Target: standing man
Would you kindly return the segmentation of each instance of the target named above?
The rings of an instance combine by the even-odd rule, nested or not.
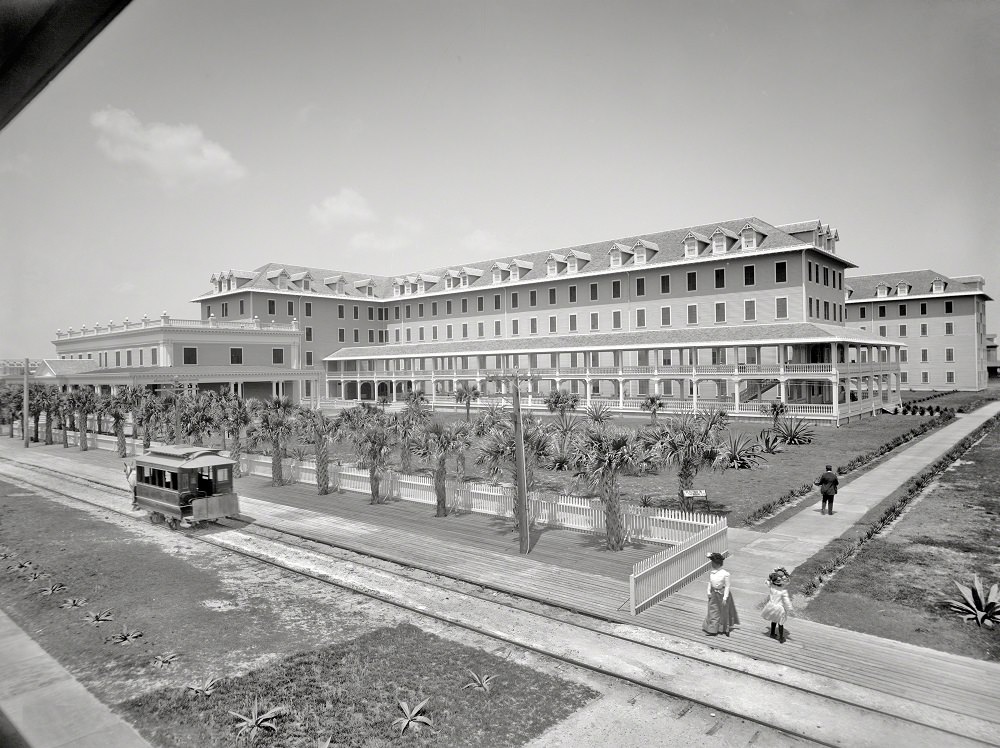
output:
[[[839,479],[835,472],[833,472],[832,465],[828,464],[824,473],[819,476],[813,483],[820,487],[822,499],[821,514],[826,514],[829,507],[829,514],[833,515],[833,502],[838,489]]]
[[[127,463],[123,463],[125,476],[131,490],[132,496],[132,504],[131,508],[134,512],[138,510],[136,491],[136,470],[134,466]]]

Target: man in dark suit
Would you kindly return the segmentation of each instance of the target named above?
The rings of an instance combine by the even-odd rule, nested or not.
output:
[[[814,484],[820,487],[822,499],[821,514],[826,514],[829,507],[829,514],[833,515],[833,504],[839,483],[839,479],[835,472],[833,472],[832,465],[828,464],[824,473],[815,480]]]

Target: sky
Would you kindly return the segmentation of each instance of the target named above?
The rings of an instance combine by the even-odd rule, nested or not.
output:
[[[931,268],[950,276],[981,273],[998,301],[989,306],[988,327],[1000,332],[1000,253],[992,236],[1000,199],[1000,3],[968,0],[614,2],[355,1],[134,0],[0,135],[0,358],[53,357],[55,330],[160,315],[197,318],[191,299],[208,289],[212,272],[252,269],[268,262],[388,275],[514,253],[538,251],[754,215],[773,224],[819,218],[840,231],[839,253],[869,273]]]

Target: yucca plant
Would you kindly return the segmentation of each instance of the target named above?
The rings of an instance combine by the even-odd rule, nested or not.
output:
[[[237,718],[237,741],[244,739],[247,745],[253,744],[261,733],[265,730],[277,733],[277,726],[274,719],[286,712],[285,706],[278,706],[262,712],[259,708],[258,699],[255,698],[250,713],[246,715],[231,711],[227,712]]]
[[[67,589],[66,586],[61,583],[55,583],[50,585],[39,590],[39,594],[43,596],[50,596],[59,592],[61,592]]]
[[[473,681],[463,686],[463,690],[471,688],[477,690],[481,690],[487,693],[490,693],[490,685],[496,676],[489,674],[485,674],[481,675],[470,669],[468,671],[472,677]]]
[[[814,437],[814,429],[802,419],[784,419],[776,423],[773,429],[782,442],[788,445],[801,445],[811,443]]]
[[[962,595],[963,600],[951,600],[945,601],[952,611],[961,614],[966,622],[973,621],[980,627],[992,629],[1000,619],[1000,586],[995,583],[990,587],[988,594],[984,594],[984,590],[978,575],[974,573],[974,581],[971,587],[954,582]]]
[[[59,604],[59,608],[68,609],[83,607],[82,606],[87,603],[87,598],[66,598],[63,603]]]
[[[595,401],[586,409],[585,416],[591,425],[600,426],[608,422],[612,419],[612,409],[608,404],[602,401]]]
[[[97,626],[104,622],[109,622],[114,620],[113,609],[109,608],[96,613],[92,612],[88,612],[84,618],[84,622]]]
[[[190,691],[192,696],[211,696],[214,692],[220,683],[220,679],[210,677],[200,684],[190,683],[184,687]]]
[[[426,726],[433,727],[432,720],[426,715],[422,713],[429,700],[428,697],[411,709],[406,702],[398,702],[398,705],[404,716],[394,720],[391,726],[400,728],[400,736],[402,736],[411,725],[416,729]]]
[[[130,629],[125,625],[120,632],[114,634],[106,639],[105,642],[114,644],[125,645],[132,643],[143,636],[143,631]]]
[[[154,656],[153,665],[159,669],[166,667],[174,663],[179,655],[176,653],[171,653]]]

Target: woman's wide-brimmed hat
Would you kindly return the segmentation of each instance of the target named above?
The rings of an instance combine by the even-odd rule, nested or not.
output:
[[[787,573],[781,573],[781,571],[774,571],[769,575],[768,580],[770,583],[776,586],[783,586],[786,581],[787,581],[788,577]]]
[[[724,562],[724,557],[722,554],[715,552],[706,554],[706,556],[712,563],[721,564]]]

